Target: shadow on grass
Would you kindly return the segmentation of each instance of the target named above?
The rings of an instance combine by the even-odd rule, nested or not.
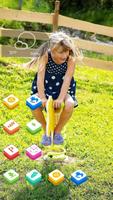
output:
[[[68,180],[66,180],[59,185],[58,186],[54,186],[53,184],[48,181],[48,174],[52,171],[56,169],[58,169],[62,171],[60,168],[61,168],[61,163],[56,163],[52,162],[44,161],[42,168],[40,171],[40,172],[42,175],[42,181],[34,188],[31,187],[26,185],[25,187],[13,193],[13,200],[38,200],[36,199],[43,200],[67,200],[72,199],[70,193],[69,185],[67,181]]]

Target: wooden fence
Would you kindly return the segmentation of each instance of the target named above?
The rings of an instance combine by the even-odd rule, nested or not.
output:
[[[60,15],[59,14],[59,1],[56,1],[54,13],[40,13],[27,11],[19,10],[8,9],[4,8],[0,8],[0,19],[13,20],[30,22],[34,22],[53,25],[53,31],[57,30],[58,27],[65,27],[72,28],[78,30],[89,32],[106,36],[111,37],[113,37],[113,27],[109,27],[101,25],[99,25],[84,21],[71,18]],[[105,55],[109,55],[113,56],[113,45],[99,42],[95,42],[78,38],[72,38],[76,45],[81,49],[94,52],[100,53]],[[33,39],[33,35],[37,40],[47,40],[50,33],[45,32],[27,31],[20,30],[14,29],[8,29],[0,28],[0,36],[14,38],[18,38],[20,34],[24,32],[19,39],[24,38],[29,39]],[[36,55],[36,49],[32,48],[26,48],[20,49],[13,46],[4,45],[0,45],[0,56],[19,57],[32,57]],[[77,63],[80,64],[90,66],[103,69],[109,70],[113,70],[113,61],[106,61],[98,59],[92,58],[84,57],[82,63]]]

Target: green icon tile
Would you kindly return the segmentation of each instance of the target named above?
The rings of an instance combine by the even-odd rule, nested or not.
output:
[[[11,169],[10,170],[6,172],[3,174],[5,179],[8,181],[6,182],[12,183],[10,184],[17,182],[19,179],[19,175],[15,170]]]

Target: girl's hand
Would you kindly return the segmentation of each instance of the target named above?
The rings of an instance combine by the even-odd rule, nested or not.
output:
[[[47,99],[46,98],[42,98],[41,100],[42,102],[42,106],[45,107],[46,107]]]
[[[59,99],[59,98],[55,100],[54,101],[54,107],[55,109],[59,109],[61,106],[63,102],[63,99]]]

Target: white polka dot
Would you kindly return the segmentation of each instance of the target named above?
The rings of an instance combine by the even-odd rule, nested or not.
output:
[[[45,79],[45,83],[48,83],[47,79],[46,81]]]
[[[33,89],[36,89],[36,86],[34,86]]]
[[[52,90],[52,87],[50,85],[49,89]]]
[[[56,77],[54,76],[50,77],[54,80]]]
[[[75,84],[75,82],[73,85],[74,88]]]
[[[71,94],[73,94],[73,91],[71,91]]]
[[[59,86],[61,84],[58,82],[57,81],[56,86]]]

